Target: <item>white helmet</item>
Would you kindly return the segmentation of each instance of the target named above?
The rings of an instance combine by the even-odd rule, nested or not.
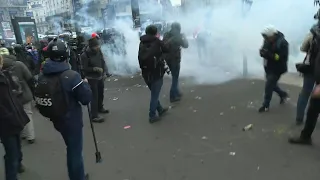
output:
[[[269,25],[265,27],[261,33],[263,35],[267,37],[270,37],[278,33],[278,31],[273,25]]]

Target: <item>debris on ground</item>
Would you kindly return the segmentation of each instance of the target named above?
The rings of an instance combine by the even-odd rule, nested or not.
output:
[[[253,124],[249,124],[247,125],[241,130],[246,131],[251,130],[253,128]]]
[[[236,152],[230,152],[229,155],[234,156],[236,155]]]

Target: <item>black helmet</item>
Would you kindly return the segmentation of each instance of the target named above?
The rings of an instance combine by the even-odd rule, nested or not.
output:
[[[64,61],[68,59],[70,54],[70,50],[66,42],[57,38],[55,38],[49,43],[47,51],[49,56],[51,60],[56,61]]]

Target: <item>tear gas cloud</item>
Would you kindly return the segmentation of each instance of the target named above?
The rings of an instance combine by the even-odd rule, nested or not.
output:
[[[181,76],[190,77],[197,83],[205,83],[210,84],[221,83],[232,79],[241,77],[243,70],[243,58],[247,58],[248,71],[251,76],[264,76],[262,60],[259,54],[259,50],[262,44],[262,40],[261,32],[265,26],[271,24],[284,34],[290,46],[289,71],[295,72],[294,64],[303,60],[305,55],[300,53],[299,48],[303,39],[311,27],[316,21],[312,18],[317,9],[312,2],[306,2],[303,0],[280,0],[259,0],[254,1],[250,10],[244,16],[241,0],[217,5],[213,9],[205,8],[195,10],[186,15],[168,17],[166,21],[177,21],[181,23],[182,29],[182,33],[185,33],[189,40],[189,48],[182,51]],[[139,67],[137,57],[139,41],[137,31],[132,29],[132,21],[116,21],[115,27],[124,33],[126,40],[127,57],[110,56],[107,46],[103,46],[102,49],[106,56],[111,73],[122,75],[130,75],[139,71]],[[210,32],[209,52],[206,58],[200,60],[198,56],[196,43],[193,38],[193,32],[200,27]],[[96,23],[94,29],[104,27],[100,24]],[[84,11],[80,13],[89,20],[90,16],[85,14]],[[150,5],[150,9],[154,9],[154,5]]]

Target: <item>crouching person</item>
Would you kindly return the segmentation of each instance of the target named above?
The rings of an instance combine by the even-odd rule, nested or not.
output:
[[[24,170],[22,163],[22,156],[20,136],[21,132],[25,126],[29,121],[28,117],[24,111],[23,107],[19,101],[14,94],[11,87],[13,86],[10,81],[8,76],[4,74],[2,70],[3,64],[3,59],[1,55],[0,56],[0,94],[1,92],[0,101],[0,110],[1,114],[0,119],[0,135],[1,143],[3,144],[5,152],[5,174],[6,180],[17,180],[17,174],[23,172]]]
[[[71,180],[84,180],[88,178],[85,174],[82,154],[83,146],[83,117],[81,104],[87,105],[91,102],[92,95],[90,87],[86,79],[82,80],[80,74],[75,71],[71,70],[67,61],[68,59],[70,49],[64,41],[56,39],[48,44],[48,51],[50,58],[46,62],[43,67],[42,75],[39,76],[38,83],[35,89],[35,100],[40,113],[51,120],[56,130],[61,133],[62,136],[67,147],[67,162],[69,178]]]
[[[163,114],[169,110],[161,106],[159,99],[160,92],[163,84],[163,78],[165,71],[165,63],[162,58],[163,52],[167,50],[162,41],[156,37],[157,33],[157,26],[151,25],[146,28],[146,35],[142,36],[140,39],[139,51],[138,56],[140,67],[142,71],[142,75],[151,92],[150,106],[149,113],[149,123],[153,123],[160,120],[160,118]]]

